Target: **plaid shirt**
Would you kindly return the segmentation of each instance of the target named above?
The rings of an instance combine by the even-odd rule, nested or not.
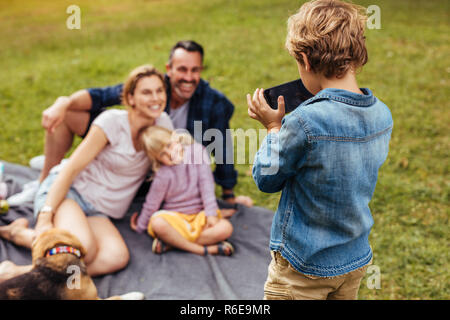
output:
[[[223,150],[213,150],[216,157],[216,166],[213,175],[216,183],[226,189],[231,189],[237,184],[237,172],[234,168],[234,162],[233,147],[231,143],[226,144],[227,140],[231,141],[231,136],[227,139],[227,134],[226,130],[229,129],[229,122],[234,111],[234,106],[222,93],[210,87],[207,81],[201,79],[197,88],[189,102],[189,106],[187,124],[187,129],[194,138],[206,147],[212,142],[203,138],[208,129],[219,129],[222,141],[217,143]],[[92,98],[91,121],[107,107],[121,104],[121,96],[123,84],[100,88],[91,88],[87,89]],[[165,75],[168,99],[165,111],[170,115],[170,85],[169,78]],[[199,136],[200,130],[195,134],[194,128],[195,121],[197,126],[201,126],[201,137]],[[209,132],[214,136],[214,131]],[[223,157],[217,157],[217,155],[223,155]],[[216,155],[219,151],[221,153]]]

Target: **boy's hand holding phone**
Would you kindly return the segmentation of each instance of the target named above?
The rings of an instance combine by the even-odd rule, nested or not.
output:
[[[253,119],[259,121],[269,132],[278,132],[281,127],[281,122],[285,114],[285,102],[283,96],[279,96],[277,101],[278,105],[278,109],[272,109],[268,104],[264,96],[264,90],[259,88],[254,91],[253,97],[249,94],[247,94],[248,112],[249,116]]]

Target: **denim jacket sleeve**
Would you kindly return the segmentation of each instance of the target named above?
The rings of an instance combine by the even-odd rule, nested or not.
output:
[[[107,107],[121,104],[121,96],[122,92],[123,84],[118,84],[118,85],[99,88],[91,88],[87,89],[90,95],[92,100],[92,104],[91,111],[93,113],[103,110]]]
[[[289,178],[295,175],[305,162],[307,154],[308,142],[305,132],[298,118],[291,114],[285,117],[282,122],[282,127],[278,133],[271,133],[266,136],[255,156],[252,173],[255,183],[262,192],[273,193],[281,191]]]

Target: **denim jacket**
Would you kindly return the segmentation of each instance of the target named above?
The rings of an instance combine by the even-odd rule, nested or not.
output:
[[[374,192],[379,168],[387,157],[390,138],[393,126],[392,116],[387,106],[375,97],[369,89],[362,89],[364,95],[338,89],[327,88],[303,103],[282,120],[282,127],[278,133],[271,133],[267,135],[256,155],[253,168],[253,177],[260,191],[271,193],[282,191],[280,201],[272,223],[270,249],[281,253],[296,270],[304,274],[322,277],[331,277],[341,275],[357,269],[369,263],[372,257],[372,251],[368,239],[373,222],[369,204]]]

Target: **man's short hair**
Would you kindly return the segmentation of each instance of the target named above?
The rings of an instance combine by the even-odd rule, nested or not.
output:
[[[168,64],[171,65],[172,61],[173,55],[176,49],[181,48],[189,52],[199,52],[201,56],[202,63],[203,63],[204,51],[202,46],[196,42],[191,40],[183,40],[178,42],[172,47],[172,48],[170,52]]]
[[[286,47],[291,55],[303,66],[302,51],[306,56],[313,72],[323,74],[326,78],[336,77],[341,78],[350,68],[355,70],[366,64],[368,59],[364,33],[367,18],[364,7],[342,1],[336,0],[317,0],[307,2],[300,7],[299,11],[288,19],[288,32],[286,40]]]

